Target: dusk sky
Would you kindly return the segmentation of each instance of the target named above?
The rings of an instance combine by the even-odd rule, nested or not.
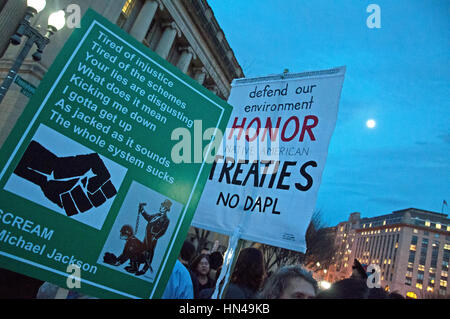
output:
[[[347,219],[351,212],[358,211],[365,217],[376,216],[411,207],[440,212],[444,200],[450,203],[450,0],[366,1],[319,0],[309,1],[285,0],[278,1],[258,0],[234,1],[208,0],[216,18],[247,78],[282,73],[285,68],[292,73],[333,68],[345,65],[347,69],[340,102],[337,123],[331,142],[316,207],[322,214],[325,223],[330,227]],[[372,2],[381,8],[381,29],[367,28],[366,21],[370,14],[365,11]],[[366,125],[367,119],[374,119],[377,125],[371,130]],[[446,206],[443,213],[449,214],[450,207]]]

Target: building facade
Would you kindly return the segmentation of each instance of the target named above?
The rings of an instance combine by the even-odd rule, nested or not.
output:
[[[78,4],[83,15],[90,7],[121,28],[172,64],[223,99],[227,99],[231,89],[231,83],[234,78],[240,78],[244,76],[241,68],[206,0],[61,0],[57,1],[47,1],[47,7],[32,19],[33,26],[41,26],[42,33],[45,33],[49,14],[57,10],[66,9],[69,4]],[[32,50],[20,69],[20,76],[35,86],[37,86],[56,57],[73,30],[65,27],[54,35],[45,49],[41,61],[36,62],[31,58]],[[2,145],[16,123],[28,101],[28,97],[24,96],[17,85],[13,84],[0,106],[0,146]],[[26,0],[0,0],[0,26],[8,26],[8,29],[2,27],[2,32],[8,33],[4,38],[9,39],[16,29],[20,20],[17,16],[23,16],[25,12]],[[5,51],[5,43],[0,42],[0,81],[3,81],[22,47],[9,45]]]
[[[389,291],[396,291],[408,298],[424,298],[435,295],[442,297],[450,295],[448,287],[448,271],[450,255],[450,220],[446,214],[439,213],[412,208],[408,208],[373,218],[361,218],[359,213],[351,214],[349,220],[336,225],[336,251],[334,259],[334,264],[327,272],[329,281],[335,281],[350,277],[354,258],[367,265],[374,264],[379,266],[381,270],[380,278],[382,287]]]

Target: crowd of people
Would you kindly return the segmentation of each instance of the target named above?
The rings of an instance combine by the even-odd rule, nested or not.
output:
[[[355,259],[352,273],[350,277],[333,283],[329,289],[320,289],[317,282],[309,271],[299,265],[283,266],[267,277],[263,253],[258,248],[250,247],[240,251],[231,274],[221,298],[226,299],[363,299],[405,299],[401,295],[395,292],[390,293],[381,288],[369,288],[367,281],[369,275],[366,268]],[[200,254],[196,254],[197,250],[192,242],[185,240],[163,294],[162,299],[213,299],[216,286],[220,287],[222,292],[224,279],[217,285],[224,260],[223,255],[218,251],[202,250]],[[36,298],[41,299],[58,298],[58,286],[21,275],[2,269],[0,276],[1,298]],[[93,298],[71,290],[63,299],[74,299]],[[24,290],[29,292],[28,296],[23,296]],[[20,291],[14,292],[17,287],[21,287]]]
[[[365,269],[355,258],[352,275],[348,278],[336,282],[328,289],[320,290],[317,282],[309,271],[299,265],[292,265],[281,267],[267,278],[264,266],[264,257],[260,249],[250,247],[241,250],[239,254],[228,284],[223,295],[223,299],[352,299],[404,299],[401,295],[395,292],[390,293],[381,288],[369,288],[367,281],[368,275]],[[218,251],[211,252],[203,251],[199,255],[195,255],[196,251],[195,247],[190,241],[185,241],[181,250],[179,259],[180,265],[184,265],[185,279],[188,283],[181,286],[191,292],[194,299],[210,299],[213,295],[220,274],[224,256]],[[165,298],[176,298],[176,296],[170,296],[165,293]],[[169,283],[173,280],[171,276]]]

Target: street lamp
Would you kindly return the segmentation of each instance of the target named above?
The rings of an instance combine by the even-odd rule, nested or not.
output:
[[[44,9],[46,2],[45,0],[27,0],[27,7],[25,15],[16,32],[10,39],[11,44],[15,45],[19,45],[24,34],[28,38],[24,46],[17,57],[7,75],[0,88],[0,104],[9,88],[13,82],[23,62],[34,44],[36,44],[37,48],[36,52],[32,55],[33,61],[41,61],[43,50],[50,41],[51,36],[65,25],[65,14],[63,10],[58,11],[53,13],[49,16],[47,32],[45,36],[40,33],[36,28],[32,27],[30,22],[31,18]]]

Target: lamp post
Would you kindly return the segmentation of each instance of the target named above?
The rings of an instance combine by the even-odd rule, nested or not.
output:
[[[32,27],[30,22],[31,18],[39,12],[43,10],[46,4],[46,0],[27,0],[27,8],[25,16],[21,22],[15,34],[11,37],[10,42],[14,45],[19,45],[21,42],[21,38],[25,35],[28,39],[17,57],[2,84],[0,88],[0,104],[9,88],[14,81],[21,66],[34,44],[36,44],[37,48],[36,52],[32,56],[34,61],[41,61],[43,50],[50,41],[51,36],[65,25],[65,14],[63,10],[58,11],[53,13],[49,16],[47,33],[43,36],[36,28]]]

